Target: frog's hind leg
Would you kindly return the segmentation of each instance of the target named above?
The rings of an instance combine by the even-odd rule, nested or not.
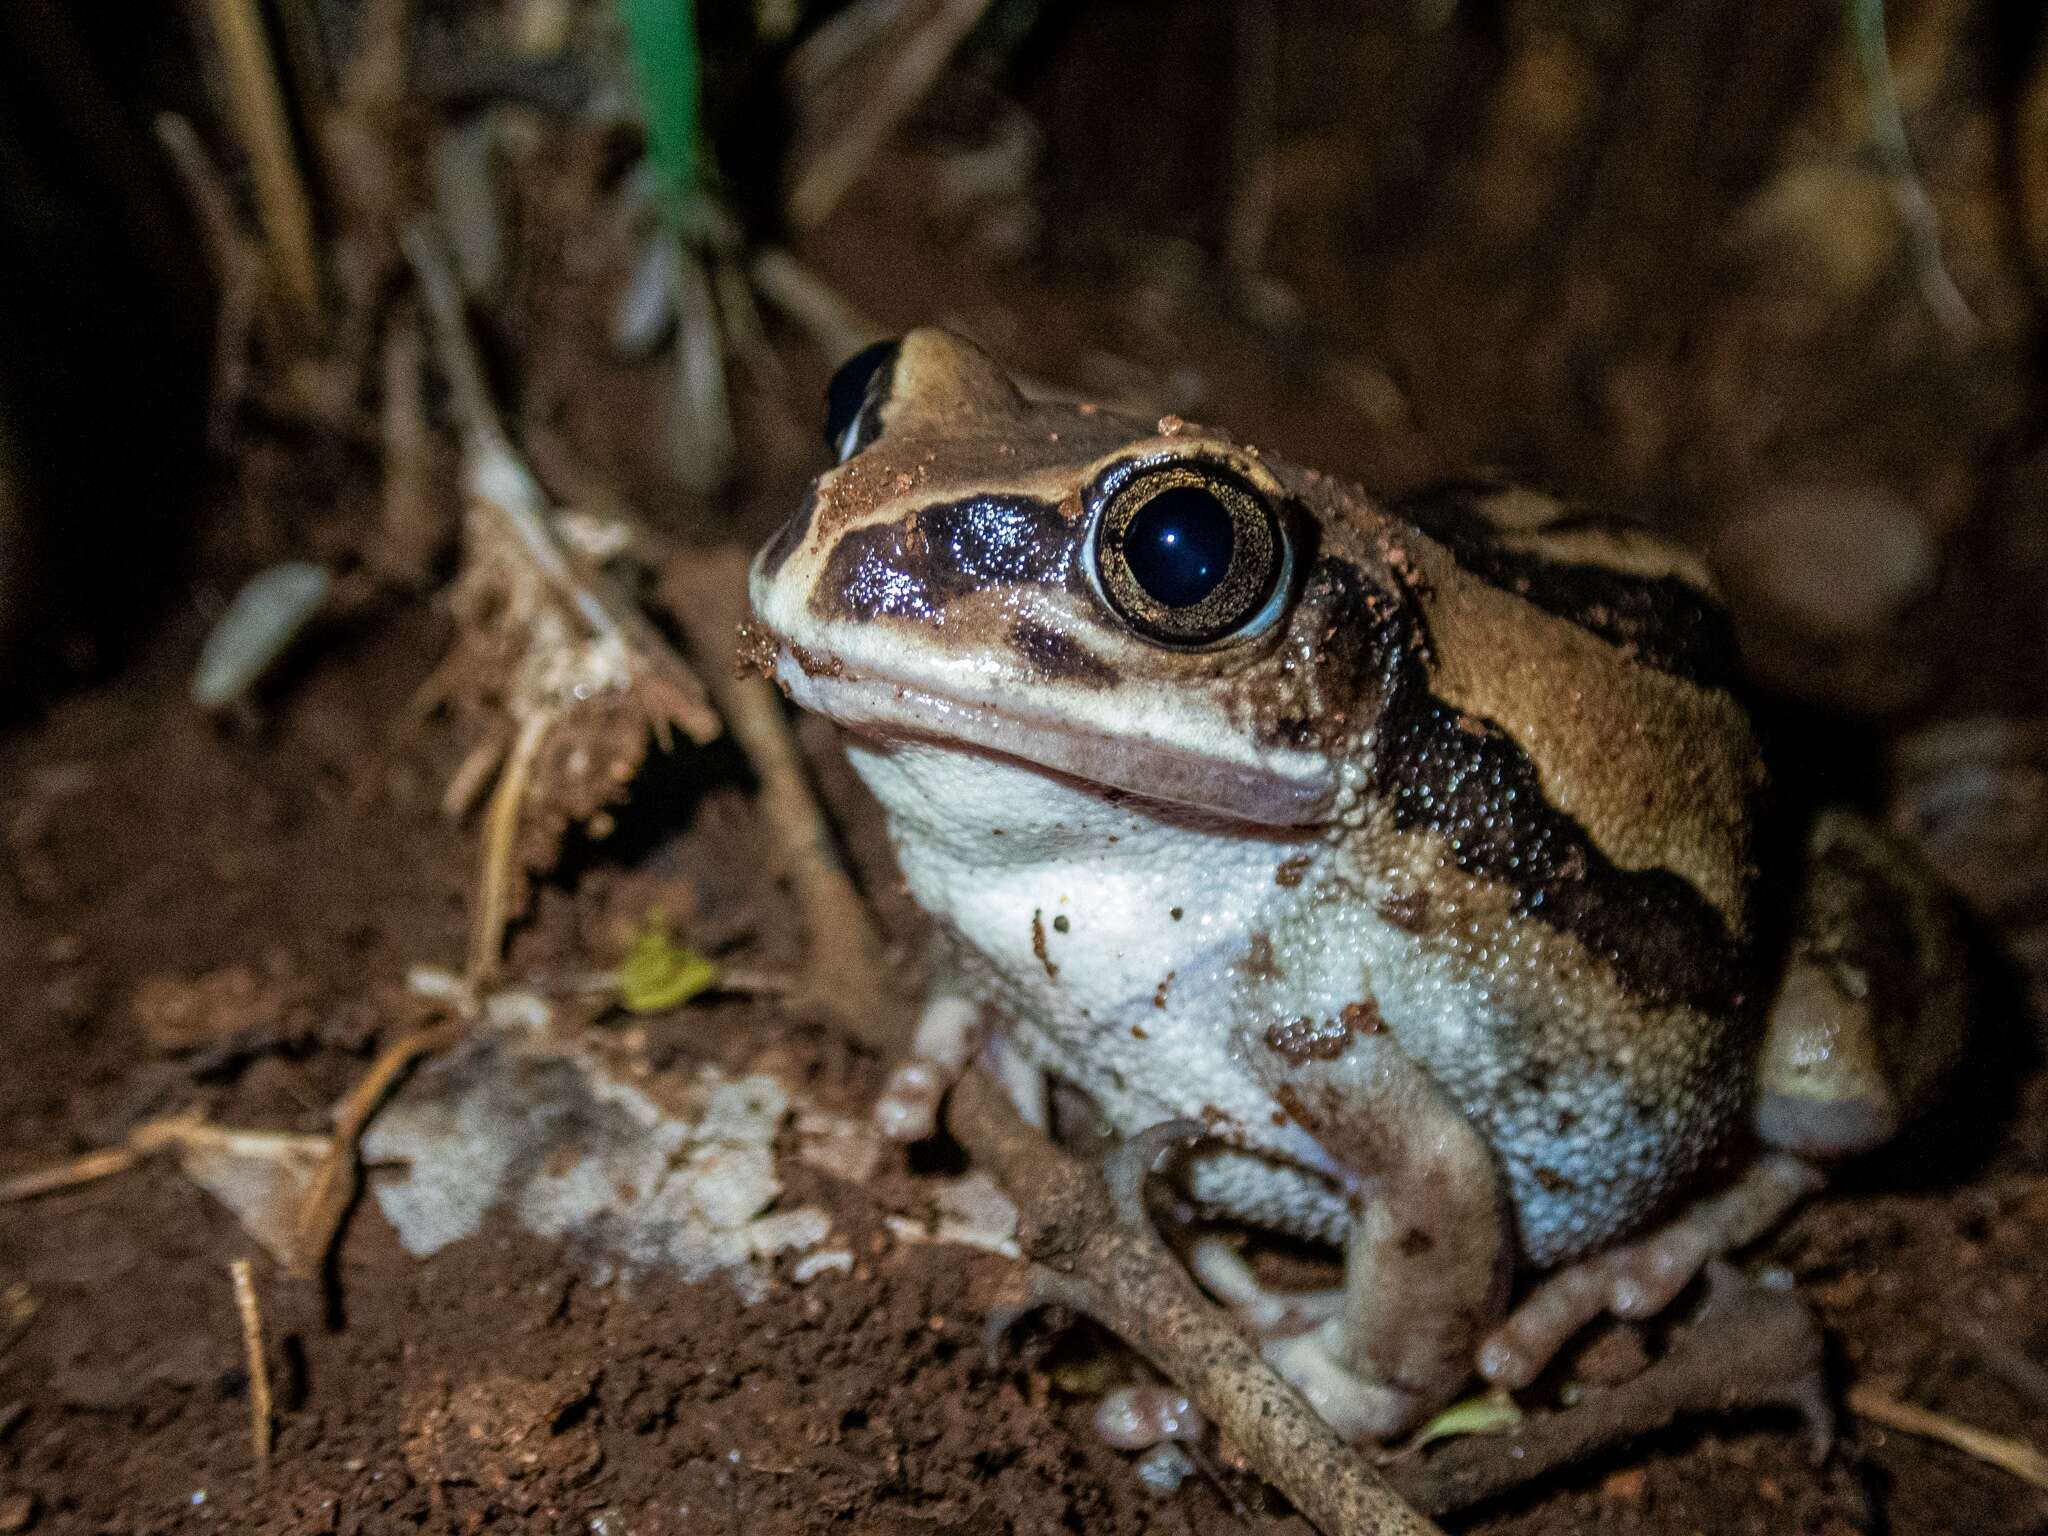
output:
[[[1535,1379],[1573,1335],[1603,1313],[1636,1320],[1657,1315],[1694,1279],[1711,1259],[1744,1246],[1774,1227],[1790,1209],[1825,1182],[1819,1169],[1787,1154],[1769,1154],[1756,1160],[1735,1183],[1687,1209],[1667,1225],[1644,1236],[1565,1266],[1545,1279],[1479,1347],[1479,1373],[1498,1385],[1517,1389]]]
[[[1835,1160],[1883,1143],[1930,1100],[1963,1051],[1968,1003],[1964,940],[1954,905],[1913,851],[1855,814],[1833,810],[1817,818],[1807,844],[1798,920],[1783,982],[1772,1006],[1759,1064],[1756,1130],[1766,1145],[1812,1157]]]
[[[1285,1061],[1270,1050],[1261,1064],[1289,1113],[1337,1165],[1353,1172],[1343,1288],[1337,1302],[1304,1298],[1300,1303],[1326,1313],[1303,1331],[1268,1340],[1262,1353],[1343,1436],[1385,1438],[1403,1433],[1449,1401],[1470,1377],[1480,1335],[1504,1310],[1512,1252],[1510,1224],[1500,1175],[1491,1148],[1430,1077],[1389,1043],[1379,1051],[1356,1046],[1335,1061]]]
[[[1574,1333],[1605,1311],[1629,1319],[1661,1313],[1711,1259],[1756,1241],[1826,1180],[1812,1159],[1833,1160],[1878,1146],[1924,1103],[1960,1053],[1967,1004],[1962,937],[1951,906],[1911,852],[1853,813],[1831,811],[1818,817],[1807,842],[1797,922],[1783,982],[1771,1006],[1759,1062],[1754,1130],[1766,1148],[1733,1184],[1689,1208],[1659,1230],[1563,1268],[1544,1281],[1480,1347],[1481,1374],[1514,1388],[1531,1381]]]

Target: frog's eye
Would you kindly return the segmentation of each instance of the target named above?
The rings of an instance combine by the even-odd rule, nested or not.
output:
[[[1189,647],[1211,645],[1246,635],[1272,617],[1288,554],[1280,523],[1265,499],[1233,476],[1192,465],[1171,465],[1139,474],[1112,495],[1097,524],[1094,553],[1099,587],[1114,609],[1141,634],[1169,645]]]
[[[877,432],[876,413],[868,409],[877,379],[887,379],[902,344],[894,339],[873,343],[851,356],[837,368],[827,388],[825,439],[841,464],[865,448]]]

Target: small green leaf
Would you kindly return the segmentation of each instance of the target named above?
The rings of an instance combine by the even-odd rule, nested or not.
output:
[[[651,164],[655,171],[664,213],[678,222],[698,189],[699,159],[700,62],[693,0],[617,0],[640,90]]]
[[[1416,1434],[1408,1448],[1412,1450],[1437,1439],[1506,1432],[1518,1426],[1523,1418],[1522,1410],[1505,1392],[1496,1391],[1484,1395],[1468,1398],[1452,1404],[1426,1423]]]
[[[639,933],[616,975],[621,1002],[633,1014],[651,1014],[672,1010],[716,985],[721,975],[718,964],[695,949],[675,943],[669,936],[665,925],[657,916]]]

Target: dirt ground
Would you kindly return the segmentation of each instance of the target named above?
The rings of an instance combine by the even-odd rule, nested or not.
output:
[[[2048,995],[2048,748],[2027,746],[2048,656],[2040,263],[2048,247],[2048,70],[2008,8],[1922,3],[1892,17],[1908,121],[1973,331],[1943,321],[1866,153],[1857,77],[1830,6],[1474,7],[1431,31],[1408,12],[1304,4],[1054,7],[1021,42],[974,41],[823,222],[783,234],[820,279],[883,327],[954,323],[1030,377],[1201,418],[1332,473],[1394,487],[1476,463],[1627,508],[1709,551],[1730,586],[1791,803],[1845,797],[1915,833],[1975,906],[1982,974],[1974,1057],[1939,1110],[1805,1208],[1745,1260],[1789,1275],[1826,1323],[1834,1388],[1856,1383],[2048,1451],[2048,1401],[1998,1361],[2048,1358],[2048,1087],[2028,998]],[[845,1267],[767,1256],[753,1285],[623,1269],[495,1211],[476,1232],[417,1256],[376,1195],[406,1170],[376,1166],[323,1275],[296,1279],[169,1159],[0,1210],[0,1536],[20,1531],[1162,1532],[1307,1531],[1253,1476],[1228,1468],[1159,1497],[1089,1427],[1093,1391],[1129,1369],[1106,1339],[1041,1321],[984,1350],[987,1252],[902,1236],[959,1166],[890,1152],[855,1179],[800,1156],[798,1114],[776,1130],[777,1211],[822,1211]],[[152,1117],[195,1111],[217,1125],[317,1133],[378,1051],[426,1015],[408,973],[463,963],[476,899],[479,826],[441,810],[474,722],[409,707],[456,637],[441,578],[376,579],[380,475],[374,454],[251,410],[197,492],[195,529],[132,642],[15,714],[0,741],[0,1179],[115,1144]],[[653,375],[602,339],[618,276],[575,220],[593,149],[565,132],[527,166],[532,250],[494,328],[517,429],[541,426],[684,550],[766,537],[825,461],[814,424],[828,361],[791,326],[770,327],[781,375],[742,378],[733,488],[693,496],[663,470]],[[1789,1414],[1686,1422],[1450,1524],[1487,1533],[2048,1532],[2048,1493],[1962,1452],[1846,1415],[1830,1457],[1813,1465]],[[804,938],[744,768],[721,743],[654,761],[602,841],[572,839],[515,926],[505,974],[546,994],[615,965],[650,909],[738,965],[787,974]],[[764,1072],[819,1117],[861,1118],[889,1064],[830,1025],[759,999],[717,995],[647,1017],[563,1003],[550,1027],[655,1083]],[[311,552],[360,578],[244,711],[207,718],[186,697],[198,647],[236,584],[268,559]],[[921,923],[896,887],[878,818],[822,728],[803,726],[814,774],[907,977]],[[271,1471],[254,1466],[246,1362],[228,1263],[252,1259],[277,1398]],[[1014,118],[1039,135],[1029,175],[962,199],[944,176]],[[1659,1334],[1611,1329],[1588,1348],[1627,1355]],[[1269,57],[1270,91],[1243,86],[1245,58]]]

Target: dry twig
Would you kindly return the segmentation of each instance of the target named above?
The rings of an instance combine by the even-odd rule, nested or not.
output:
[[[823,223],[893,130],[923,100],[951,56],[988,7],[989,0],[917,0],[893,8],[878,28],[871,23],[877,0],[844,11],[810,38],[791,65],[792,78],[800,82],[811,153],[800,155],[787,205],[792,223],[803,229]],[[863,35],[853,48],[844,48],[838,29],[862,29]],[[805,55],[821,56],[833,53],[832,68],[813,67]]]
[[[133,1128],[123,1143],[0,1181],[0,1203],[18,1202],[72,1189],[126,1172],[158,1152],[201,1143],[234,1148],[272,1133],[242,1131],[208,1124],[194,1116],[182,1115],[145,1121]]]
[[[494,972],[500,958],[511,913],[513,874],[520,817],[536,757],[557,716],[553,710],[540,709],[527,716],[505,759],[485,816],[478,882],[478,896],[470,959],[465,979],[473,990],[484,984]]]
[[[24,1334],[40,1310],[40,1303],[25,1282],[16,1279],[0,1290],[0,1353],[4,1353]]]
[[[1325,1536],[1425,1536],[1438,1528],[1409,1505],[1371,1466],[1344,1444],[1304,1400],[1274,1373],[1234,1324],[1199,1292],[1185,1269],[1152,1230],[1142,1204],[1142,1180],[1166,1144],[1183,1140],[1192,1127],[1172,1125],[1125,1142],[1104,1174],[1082,1166],[1024,1123],[1000,1088],[977,1069],[962,1079],[950,1099],[947,1126],[978,1163],[990,1170],[1019,1206],[1021,1246],[1035,1261],[1035,1301],[1060,1301],[1101,1321],[1158,1367]]]
[[[2039,1488],[2048,1490],[2048,1456],[2029,1444],[2007,1436],[2000,1435],[1890,1396],[1866,1382],[1850,1386],[1844,1398],[1849,1409],[1860,1417],[1902,1433],[1935,1440]]]
[[[1689,1415],[1766,1407],[1791,1407],[1806,1419],[1817,1460],[1832,1436],[1832,1419],[1822,1375],[1823,1336],[1809,1309],[1794,1295],[1757,1286],[1723,1263],[1710,1266],[1708,1308],[1670,1353],[1629,1382],[1589,1394],[1571,1409],[1528,1420],[1510,1434],[1468,1437],[1443,1444],[1425,1460],[1389,1468],[1389,1478],[1421,1508],[1440,1515],[1491,1499]]]
[[[250,389],[250,339],[263,312],[268,279],[262,256],[243,233],[221,176],[188,119],[168,111],[156,117],[155,132],[179,179],[209,249],[220,295],[214,330],[213,391],[208,410],[207,441],[214,452],[225,454],[230,446],[236,416]]]
[[[1249,0],[1236,8],[1236,66],[1231,127],[1232,192],[1224,241],[1224,260],[1227,268],[1241,278],[1255,277],[1259,272],[1273,221],[1277,185],[1276,126],[1279,83],[1279,20],[1273,0]]]
[[[317,328],[320,304],[320,280],[315,248],[312,203],[293,141],[272,51],[255,0],[209,0],[209,10],[224,69],[230,114],[249,160],[260,224],[281,291],[290,299],[300,323],[309,331]]]
[[[137,1165],[145,1154],[131,1143],[95,1151],[61,1163],[37,1169],[0,1181],[0,1203],[14,1203],[77,1187],[119,1174]]]
[[[551,734],[591,721],[577,752],[553,755],[573,764],[545,776],[552,809],[572,820],[590,817],[634,775],[651,735],[665,747],[674,731],[701,745],[723,729],[699,680],[641,611],[557,536],[543,492],[503,429],[466,321],[460,290],[441,244],[424,223],[414,222],[403,234],[462,438],[464,481],[470,504],[465,531],[465,567],[451,598],[465,627],[456,651],[424,694],[443,699],[454,690],[445,682],[465,665],[492,675],[516,732],[490,727],[497,740],[513,736],[487,821],[469,980],[481,986],[498,962],[514,899],[522,815],[541,796],[540,750]],[[465,770],[461,800],[483,786]]]
[[[2028,1355],[2011,1338],[1983,1335],[1977,1339],[1978,1352],[1986,1368],[2038,1410],[2048,1414],[2048,1370]]]
[[[812,338],[819,351],[834,365],[871,343],[884,338],[888,332],[856,308],[784,248],[768,247],[757,252],[748,271],[753,286],[777,309],[804,329]]]
[[[250,1394],[252,1448],[259,1476],[267,1477],[270,1470],[273,1434],[273,1398],[269,1372],[262,1314],[254,1286],[251,1263],[246,1259],[231,1260],[229,1267],[243,1341]]]
[[[808,935],[805,976],[798,1002],[825,1010],[876,1050],[893,1057],[904,1049],[905,1010],[889,1006],[886,959],[865,903],[841,860],[828,820],[811,788],[805,765],[777,689],[755,669],[710,668],[714,700],[759,780],[757,810],[761,825],[776,841],[778,854],[802,909]],[[687,630],[692,649],[701,657],[730,657],[747,620],[747,555],[730,546],[707,551],[666,551],[660,558],[664,594]]]
[[[406,1073],[422,1058],[458,1043],[468,1033],[468,1020],[445,1020],[410,1031],[383,1050],[338,1107],[331,1143],[299,1210],[292,1250],[292,1270],[302,1278],[313,1276],[323,1266],[358,1191],[360,1141],[379,1108]]]

